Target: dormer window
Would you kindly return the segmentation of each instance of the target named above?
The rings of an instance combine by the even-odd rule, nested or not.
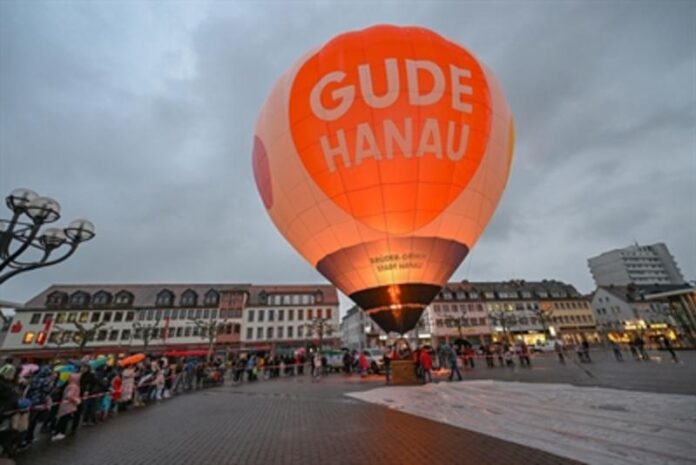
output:
[[[92,301],[93,306],[106,306],[110,303],[111,299],[111,295],[108,293],[104,291],[100,291],[93,296]]]
[[[68,299],[67,293],[57,291],[52,293],[47,296],[47,306],[56,307],[60,307],[65,305]]]
[[[73,307],[86,307],[89,301],[89,296],[86,292],[79,291],[75,293],[70,297],[70,305]]]
[[[129,292],[124,290],[117,293],[115,299],[115,303],[118,305],[129,305],[131,304],[133,300],[133,295]]]
[[[219,302],[219,293],[216,291],[211,289],[205,294],[204,301],[206,306],[217,306]]]
[[[189,289],[182,294],[180,302],[181,306],[191,307],[192,306],[196,306],[197,304],[197,295],[194,290]]]
[[[174,294],[170,291],[165,289],[158,294],[156,298],[156,306],[172,306],[174,301]]]

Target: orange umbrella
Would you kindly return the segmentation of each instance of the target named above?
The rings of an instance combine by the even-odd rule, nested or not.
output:
[[[123,367],[139,363],[145,359],[145,355],[141,353],[139,354],[135,354],[124,358],[118,361],[119,367]]]

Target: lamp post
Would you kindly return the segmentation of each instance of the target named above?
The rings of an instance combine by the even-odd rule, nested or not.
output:
[[[95,227],[90,221],[83,219],[74,220],[65,228],[49,227],[40,232],[43,226],[57,221],[60,217],[60,204],[53,199],[37,195],[34,191],[27,189],[15,189],[6,198],[6,203],[13,216],[8,220],[0,219],[0,284],[20,273],[60,263],[72,255],[80,244],[93,238],[95,234]],[[21,261],[20,256],[30,249],[40,252],[38,259],[30,261]]]

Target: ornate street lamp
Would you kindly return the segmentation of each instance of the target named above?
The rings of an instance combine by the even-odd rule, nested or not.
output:
[[[90,221],[83,219],[74,220],[65,228],[49,227],[40,232],[42,226],[55,222],[60,218],[60,204],[53,199],[37,195],[34,191],[27,189],[14,189],[6,199],[6,204],[13,213],[10,220],[0,219],[0,284],[20,273],[62,262],[72,255],[80,244],[93,238],[95,234],[95,227]],[[30,249],[38,250],[40,254],[38,260],[28,261],[21,261],[20,256]]]

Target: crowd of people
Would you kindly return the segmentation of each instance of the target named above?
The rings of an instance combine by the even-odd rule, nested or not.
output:
[[[60,361],[30,363],[7,358],[0,367],[0,447],[5,455],[14,455],[17,451],[30,446],[40,433],[50,434],[52,441],[62,440],[69,434],[76,434],[80,426],[93,426],[104,422],[114,415],[132,408],[139,408],[184,392],[190,391],[221,383],[224,379],[224,363],[219,359],[209,362],[202,358],[190,358],[148,357],[143,355],[140,362],[122,366],[110,358],[86,358],[79,361],[65,362]]]

